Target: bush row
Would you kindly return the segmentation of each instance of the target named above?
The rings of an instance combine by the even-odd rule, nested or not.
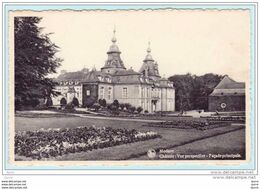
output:
[[[190,129],[205,130],[214,128],[219,127],[227,126],[231,124],[229,123],[220,121],[216,121],[192,120],[176,120],[174,121],[165,121],[157,123],[149,123],[143,126],[155,127],[166,128],[175,128],[186,129]]]

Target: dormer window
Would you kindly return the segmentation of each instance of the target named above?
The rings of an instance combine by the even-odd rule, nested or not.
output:
[[[77,85],[80,83],[77,81],[74,83]]]
[[[73,85],[73,82],[71,81],[70,80],[69,85]]]
[[[64,81],[64,85],[68,85],[68,84],[67,80],[65,83]]]
[[[106,76],[106,81],[110,83],[111,83],[111,78],[107,77]]]
[[[101,81],[103,81],[101,76],[98,76],[98,79]]]

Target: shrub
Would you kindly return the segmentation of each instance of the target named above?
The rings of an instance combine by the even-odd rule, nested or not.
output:
[[[105,99],[99,99],[98,102],[100,105],[100,106],[105,107],[106,107],[107,104]]]
[[[145,110],[144,113],[149,113],[148,110]]]
[[[143,108],[139,106],[136,110],[137,110],[138,113],[141,113],[143,110]]]
[[[111,110],[111,105],[113,104],[107,104],[107,109],[110,110]]]
[[[65,107],[66,110],[74,110],[74,105],[71,101],[70,103],[68,103]]]
[[[60,101],[60,105],[62,106],[66,106],[67,104],[67,100],[63,97]]]
[[[75,96],[72,101],[72,103],[75,107],[79,107],[79,102],[77,98]]]
[[[136,109],[136,107],[132,106],[131,106],[129,110],[131,113],[134,113]]]
[[[127,103],[126,102],[125,106],[127,110],[129,110],[131,106],[131,104]]]
[[[115,105],[118,109],[119,105],[119,102],[116,98],[116,100],[114,100],[113,105]]]
[[[101,108],[100,104],[98,103],[94,103],[92,107],[93,108],[94,108],[96,112]]]
[[[116,105],[112,104],[109,106],[109,110],[110,109],[112,114],[117,115],[119,114],[118,107]]]
[[[106,107],[107,103],[105,99],[103,99],[102,102],[102,106],[105,107]]]
[[[122,103],[122,104],[119,105],[121,110],[124,110],[125,106],[126,105]]]
[[[88,108],[92,107],[96,101],[97,100],[93,97],[88,97],[90,98],[86,98],[85,102],[85,106]]]
[[[33,108],[40,104],[40,103],[39,99],[35,98],[29,98],[31,99],[26,99],[24,102],[24,106],[33,107]]]
[[[44,110],[48,109],[47,105],[43,103],[41,103],[35,107],[37,108],[35,109],[40,110]]]
[[[21,110],[22,106],[21,100],[17,99],[15,99],[15,110]]]
[[[46,104],[47,107],[49,107],[53,105],[53,103],[51,97],[47,97]]]

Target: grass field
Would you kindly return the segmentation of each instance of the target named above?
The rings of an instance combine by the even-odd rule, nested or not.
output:
[[[204,140],[210,137],[240,129],[244,130],[243,126],[234,125],[202,131],[191,129],[188,130],[172,128],[155,128],[142,126],[144,123],[140,121],[130,120],[110,120],[95,118],[71,117],[52,117],[38,118],[20,117],[16,117],[15,122],[15,130],[20,131],[37,130],[43,128],[47,129],[50,128],[70,128],[82,126],[90,126],[94,125],[98,127],[103,127],[103,126],[115,128],[124,128],[135,129],[139,131],[154,131],[163,137],[160,138],[128,144],[103,149],[91,150],[93,151],[78,153],[65,155],[50,160],[115,160],[140,159],[147,159],[145,155],[149,149],[160,149],[179,148],[193,142],[200,140],[200,149],[194,148],[195,152],[201,149],[201,151],[206,151],[210,149],[214,146],[214,152],[219,154],[226,151],[221,147],[218,148],[218,141],[206,142]],[[238,143],[233,149],[234,152],[242,152],[245,148],[244,143]],[[226,137],[221,141],[225,143],[227,150],[233,143]],[[183,153],[190,153],[193,148],[182,148],[184,149]],[[240,140],[244,140],[242,136]]]

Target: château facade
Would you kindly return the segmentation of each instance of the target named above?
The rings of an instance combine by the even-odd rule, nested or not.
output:
[[[131,68],[127,70],[120,55],[121,53],[116,43],[115,30],[112,40],[112,44],[107,53],[108,57],[100,71],[99,71],[94,68],[91,70],[85,68],[77,72],[67,72],[63,71],[56,79],[59,84],[55,89],[62,94],[53,98],[53,105],[60,105],[60,99],[65,98],[69,104],[75,96],[78,99],[80,106],[86,106],[88,99],[94,99],[97,101],[100,99],[105,99],[107,103],[111,103],[115,100],[117,100],[121,103],[128,103],[136,107],[142,107],[144,112],[146,109],[148,112],[165,111],[175,111],[175,90],[172,82],[160,76],[157,62],[152,58],[150,46],[148,47],[146,56],[138,73]]]

